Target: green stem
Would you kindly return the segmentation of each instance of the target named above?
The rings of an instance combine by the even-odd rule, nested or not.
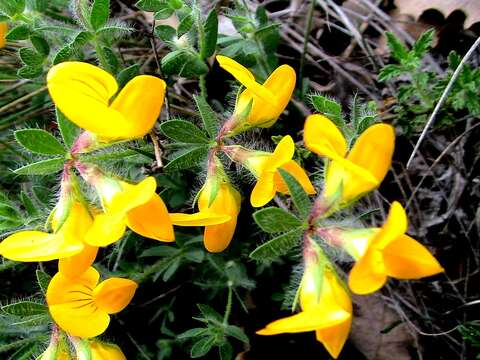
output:
[[[299,87],[302,100],[304,95],[303,92],[303,71],[305,63],[305,60],[308,49],[308,43],[311,30],[312,26],[314,10],[315,8],[316,0],[311,0],[311,4],[307,16],[307,26],[305,30],[304,37],[303,49],[300,60],[299,77]]]
[[[198,43],[199,55],[202,61],[205,61],[206,56],[205,51],[206,44],[205,43],[205,36],[204,29],[202,25],[201,12],[195,1],[195,21],[197,29],[198,37]],[[201,95],[206,101],[207,97],[207,91],[205,75],[200,75],[199,80],[199,86]]]
[[[95,46],[95,50],[99,61],[101,65],[105,70],[109,71],[109,66],[103,49],[101,45],[99,40],[96,37],[94,40]]]
[[[206,79],[205,75],[200,75],[199,80],[199,85],[202,98],[207,99],[207,94]]]
[[[232,297],[233,293],[232,284],[231,285],[229,281],[228,288],[228,295],[226,308],[223,321],[223,324],[226,325],[228,324],[228,320],[231,312],[232,306]]]

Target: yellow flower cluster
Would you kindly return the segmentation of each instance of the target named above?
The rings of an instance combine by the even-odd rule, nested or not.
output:
[[[232,116],[222,127],[208,157],[206,180],[197,197],[198,212],[192,214],[170,213],[156,190],[157,186],[154,176],[134,184],[108,174],[98,166],[84,161],[80,154],[111,144],[143,137],[152,129],[160,114],[166,90],[166,83],[157,77],[145,75],[135,77],[120,90],[114,77],[98,67],[82,62],[65,62],[55,66],[48,73],[47,82],[50,95],[57,108],[71,121],[84,130],[73,145],[62,176],[59,199],[48,221],[49,231],[20,231],[7,237],[0,245],[0,254],[9,259],[28,262],[59,260],[58,271],[49,284],[46,295],[50,313],[57,325],[72,337],[90,339],[103,333],[109,325],[110,315],[120,312],[132,299],[138,286],[133,280],[112,278],[101,281],[99,272],[93,266],[99,248],[111,245],[123,236],[127,228],[147,238],[167,242],[175,241],[173,226],[204,226],[204,245],[209,252],[220,252],[226,249],[233,238],[241,205],[241,195],[229,179],[217,154],[221,152],[250,171],[257,180],[249,197],[252,207],[263,207],[279,193],[289,195],[288,187],[281,175],[281,170],[294,177],[308,195],[315,195],[316,191],[304,169],[294,160],[295,144],[291,136],[284,136],[272,152],[251,150],[225,140],[254,127],[266,128],[273,125],[286,108],[295,86],[296,74],[290,66],[282,65],[273,72],[263,84],[259,84],[251,72],[233,60],[223,56],[216,56],[220,66],[234,76],[244,88],[239,92]],[[350,150],[340,129],[324,115],[314,114],[305,119],[304,140],[306,148],[326,159],[324,184],[312,210],[304,237],[304,272],[298,291],[300,313],[272,322],[257,333],[263,335],[315,331],[317,340],[322,343],[334,358],[338,356],[348,336],[352,320],[352,304],[348,289],[317,241],[341,247],[356,260],[348,279],[349,290],[358,294],[368,294],[381,288],[389,277],[401,279],[415,279],[439,273],[444,270],[423,245],[406,235],[407,219],[405,210],[395,201],[382,228],[349,229],[323,222],[332,212],[340,210],[379,186],[390,168],[395,139],[394,129],[390,125],[378,124],[371,126],[360,135]],[[86,339],[92,359],[125,359],[118,347]],[[40,359],[70,358],[69,352],[58,345],[58,335]],[[97,193],[100,206],[88,203],[82,194],[76,173]],[[4,25],[0,24],[0,36],[5,30]]]

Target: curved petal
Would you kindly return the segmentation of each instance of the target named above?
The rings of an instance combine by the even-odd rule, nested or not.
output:
[[[125,123],[125,129],[124,129],[113,124],[108,135],[109,138],[126,138],[131,139],[140,138],[144,136],[151,130],[160,114],[165,95],[166,85],[163,80],[153,76],[145,75],[141,75],[135,77],[127,83],[125,87],[120,92],[111,105],[111,108],[119,112],[123,116]]]
[[[138,284],[132,280],[121,278],[110,278],[100,283],[93,291],[93,299],[96,306],[101,310],[109,314],[117,313],[124,309],[130,302],[133,297],[138,286]]]
[[[393,126],[386,124],[375,124],[362,133],[355,143],[347,158],[348,160],[369,172],[381,183],[391,166],[391,165],[395,142],[395,132]]]
[[[113,344],[109,344],[97,341],[90,341],[89,343],[91,351],[92,359],[90,360],[127,360],[125,356],[119,347]]]
[[[70,278],[74,278],[79,276],[89,269],[94,262],[98,252],[98,247],[91,246],[85,243],[82,251],[76,255],[60,259],[58,265],[59,271],[65,276]]]
[[[46,294],[46,299],[49,306],[54,305],[74,303],[80,299],[91,298],[93,290],[97,285],[100,277],[100,275],[97,270],[91,267],[87,271],[74,279],[68,278],[59,272],[53,276],[48,286]]]
[[[47,78],[47,83],[48,89],[53,101],[66,117],[80,127],[91,132],[101,136],[103,135],[107,136],[112,131],[112,127],[120,128],[124,123],[123,116],[117,111],[109,108],[109,99],[118,91],[118,86],[114,77],[107,72],[91,64],[80,62],[64,62],[52,67],[48,73]]]
[[[373,238],[371,246],[378,248],[382,248],[386,246],[393,241],[404,235],[407,230],[408,222],[406,213],[401,204],[396,201],[394,201],[391,206],[386,220],[384,224],[377,235]]]
[[[286,171],[296,179],[300,184],[304,190],[307,194],[315,194],[316,191],[309,179],[309,178],[305,170],[294,160],[291,160],[285,164],[280,167]],[[288,188],[280,174],[277,171],[275,174],[275,184],[277,191],[283,193],[288,194]]]
[[[324,329],[316,330],[316,339],[324,345],[326,349],[332,357],[336,359],[339,355],[348,337],[351,328],[352,320],[351,318],[339,324]]]
[[[397,239],[389,243],[382,251],[386,271],[387,275],[399,279],[417,279],[437,274],[445,271],[438,262],[432,255],[427,248],[412,238],[406,235],[402,235]]]
[[[107,206],[107,210],[112,213],[119,212],[126,212],[134,208],[147,203],[151,200],[155,193],[156,187],[157,187],[155,177],[149,176],[139,183],[134,185],[125,182],[121,182],[122,191],[117,192],[111,199]]]
[[[259,98],[264,101],[270,104],[278,104],[274,94],[271,93],[267,88],[256,82],[254,77],[252,73],[245,67],[234,60],[227,57],[221,55],[217,55],[216,58],[222,68],[229,72],[233,76],[252,93]]]
[[[201,211],[193,214],[173,213],[170,213],[170,217],[173,224],[179,226],[204,226],[222,224],[230,220],[232,216],[225,214],[216,214],[212,212],[205,211]]]
[[[254,207],[259,207],[263,206],[273,199],[276,193],[276,189],[274,179],[274,172],[268,171],[264,171],[262,175],[258,179],[256,184],[252,191],[250,198],[251,205]]]
[[[354,265],[349,275],[348,281],[349,287],[353,293],[361,295],[369,294],[374,292],[381,288],[386,282],[387,278],[383,264],[383,260],[380,252],[378,251],[367,250],[366,254],[358,261]]]
[[[126,230],[126,216],[124,212],[112,213],[107,212],[95,216],[93,224],[85,237],[85,242],[92,246],[100,247],[107,246],[119,240],[124,234]]]
[[[15,261],[32,262],[53,260],[71,256],[77,254],[83,250],[84,246],[81,241],[66,241],[65,237],[61,233],[51,234],[38,231],[20,231],[8,237],[0,243],[0,254],[4,257]]]
[[[166,242],[171,242],[175,240],[172,222],[167,209],[163,201],[158,194],[154,194],[152,198],[146,203],[128,211],[127,216],[127,226],[137,233],[145,237]]]
[[[327,157],[331,159],[336,159],[339,157],[345,157],[347,150],[347,146],[346,139],[336,125],[328,118],[322,115],[316,114],[307,117],[304,126],[304,141],[307,148],[318,155]]]
[[[273,171],[290,161],[294,155],[295,151],[295,145],[293,140],[291,136],[287,135],[282,138],[276,147],[273,153],[269,158],[267,163],[265,167],[267,171],[268,170]]]

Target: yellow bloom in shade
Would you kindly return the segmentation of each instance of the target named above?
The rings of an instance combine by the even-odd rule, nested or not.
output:
[[[115,242],[123,236],[127,226],[135,232],[145,237],[166,242],[174,241],[173,226],[166,207],[160,196],[156,192],[156,179],[149,176],[136,185],[132,184],[106,176],[94,167],[78,166],[83,177],[96,188],[101,200],[104,212],[96,215],[93,224],[86,237],[86,243],[92,246],[106,246]]]
[[[208,251],[216,253],[225,250],[231,241],[234,234],[241,205],[241,194],[230,184],[218,162],[216,167],[218,172],[214,171],[209,172],[205,183],[198,196],[198,204],[199,212],[192,214],[186,214],[176,213],[170,214],[173,224],[180,226],[205,226],[204,235],[204,243],[205,247]]]
[[[242,162],[257,178],[257,182],[251,194],[250,199],[252,206],[257,207],[263,206],[273,199],[277,192],[288,194],[288,189],[282,177],[277,169],[283,169],[294,177],[302,186],[308,194],[315,194],[315,190],[303,168],[298,165],[292,158],[295,151],[295,146],[293,140],[290,136],[284,136],[272,154],[259,152],[256,156],[249,156]]]
[[[282,65],[275,70],[268,78],[263,85],[256,82],[254,75],[246,68],[232,59],[219,55],[216,58],[222,68],[226,70],[238,80],[246,89],[238,95],[233,116],[234,121],[233,126],[227,130],[233,133],[238,133],[245,130],[249,127],[258,127],[267,128],[273,125],[286,107],[292,95],[295,86],[296,78],[295,70],[287,65]]]
[[[138,285],[133,281],[121,278],[110,278],[99,283],[100,275],[95,268],[91,267],[80,276],[73,279],[65,276],[59,272],[51,280],[47,289],[46,298],[51,316],[60,328],[72,336],[87,338],[98,336],[106,330],[110,321],[110,314],[118,313],[126,307],[133,297]]]
[[[0,22],[0,48],[3,48],[6,44],[6,35],[8,31],[8,27],[7,23],[3,22]]]
[[[351,300],[343,284],[329,265],[325,264],[326,261],[319,248],[312,240],[308,240],[309,244],[305,251],[305,269],[299,289],[300,304],[302,311],[298,314],[274,321],[256,333],[260,335],[274,335],[284,333],[293,333],[315,331],[317,340],[323,344],[332,357],[337,358],[349,334],[352,316],[352,305]]]
[[[386,221],[382,228],[375,231],[368,241],[367,246],[358,246],[366,251],[359,258],[352,269],[349,276],[349,287],[356,294],[368,294],[374,292],[382,287],[390,276],[399,279],[417,279],[437,274],[445,270],[431,254],[427,248],[409,236],[405,235],[408,225],[406,213],[402,206],[397,202],[393,202]],[[363,242],[363,238],[358,240]]]
[[[315,114],[307,117],[304,127],[304,141],[307,148],[318,155],[326,157],[331,160],[326,169],[325,184],[324,192],[327,198],[334,196],[342,188],[340,205],[345,206],[360,196],[371,191],[379,186],[390,168],[394,148],[395,134],[392,126],[385,124],[374,124],[362,133],[348,154],[347,143],[342,133],[331,120],[322,115]]]
[[[91,360],[126,360],[125,356],[119,347],[113,344],[106,343],[98,341],[91,341],[89,342],[91,353]]]
[[[166,86],[165,82],[157,77],[146,75],[137,76],[128,82],[117,95],[118,85],[114,77],[107,72],[91,64],[80,62],[64,62],[52,67],[47,76],[47,86],[54,103],[66,117],[80,127],[96,135],[103,141],[113,141],[140,138],[147,134],[154,125],[160,113],[164,98]],[[112,97],[117,94],[113,101]]]

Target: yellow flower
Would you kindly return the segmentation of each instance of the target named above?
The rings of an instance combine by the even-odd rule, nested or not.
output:
[[[299,289],[300,304],[302,311],[298,314],[274,321],[256,333],[260,335],[274,335],[284,333],[293,333],[315,331],[317,340],[323,344],[332,357],[337,358],[349,334],[352,316],[352,305],[351,300],[344,286],[330,266],[325,264],[325,260],[318,246],[313,241],[309,240],[310,245],[305,251],[305,269]]]
[[[8,31],[8,26],[6,22],[0,22],[0,48],[3,48],[6,44],[6,35]]]
[[[160,113],[164,98],[166,86],[164,81],[153,76],[143,75],[137,76],[127,83],[117,95],[118,85],[114,77],[107,72],[91,64],[80,62],[63,62],[51,68],[47,76],[47,86],[53,101],[66,117],[80,127],[98,136],[101,141],[113,141],[140,138],[149,132],[154,125]],[[112,97],[117,94],[113,101]]]
[[[242,93],[237,96],[236,104],[233,116],[234,124],[228,131],[234,134],[245,130],[250,127],[258,127],[267,128],[273,125],[286,107],[291,97],[295,86],[296,76],[295,71],[289,65],[282,65],[275,70],[268,78],[263,85],[256,82],[254,75],[246,68],[232,59],[219,55],[216,58],[222,68],[229,72],[246,88]],[[250,111],[246,114],[250,106]]]
[[[288,189],[282,177],[277,169],[283,169],[295,178],[302,186],[308,194],[315,194],[315,190],[303,168],[298,165],[292,158],[295,150],[295,146],[292,138],[289,135],[282,138],[272,154],[258,152],[255,156],[250,156],[242,163],[257,177],[257,181],[249,199],[253,207],[260,207],[271,201],[277,192],[288,194]]]
[[[72,358],[69,353],[65,350],[60,350],[54,349],[49,346],[45,352],[37,359],[40,360],[71,360]]]
[[[316,114],[307,117],[304,127],[304,140],[307,148],[318,155],[326,157],[331,160],[327,167],[325,181],[325,187],[324,191],[327,198],[334,196],[342,188],[340,205],[345,206],[360,196],[377,188],[390,168],[394,148],[395,136],[393,127],[386,124],[375,124],[363,132],[347,155],[347,143],[343,135],[333,122],[324,116]]]
[[[51,280],[47,289],[46,298],[50,313],[52,317],[59,327],[72,336],[87,338],[98,336],[106,330],[110,321],[110,314],[118,313],[126,307],[133,297],[138,285],[133,281],[121,278],[111,278],[99,283],[100,274],[91,266],[86,272],[74,279],[65,276],[59,272]]]
[[[240,211],[241,199],[240,193],[229,183],[227,178],[223,173],[214,175],[210,172],[205,183],[198,196],[198,204],[199,212],[192,214],[186,214],[176,213],[170,214],[173,224],[180,226],[205,226],[204,235],[204,244],[206,249],[211,252],[220,252],[226,249],[231,241],[234,234],[237,222],[237,218]]]
[[[148,177],[135,185],[106,176],[96,168],[79,167],[80,171],[86,180],[96,188],[101,200],[104,212],[95,216],[93,224],[86,236],[86,243],[92,246],[107,246],[119,240],[123,235],[127,226],[135,232],[145,237],[166,242],[174,241],[173,226],[166,207],[160,196],[156,192],[156,180],[152,177]]]
[[[126,360],[125,356],[119,347],[113,344],[104,343],[99,341],[89,341],[90,348],[91,352],[91,360]]]
[[[386,221],[381,229],[375,229],[374,234],[369,238],[366,246],[360,245],[356,249],[364,249],[364,253],[360,256],[349,275],[349,287],[355,294],[368,294],[374,292],[382,287],[390,276],[399,279],[417,279],[437,274],[444,271],[439,263],[423,245],[405,234],[408,226],[407,218],[404,208],[397,202],[393,202]],[[361,237],[358,241],[363,242]]]

